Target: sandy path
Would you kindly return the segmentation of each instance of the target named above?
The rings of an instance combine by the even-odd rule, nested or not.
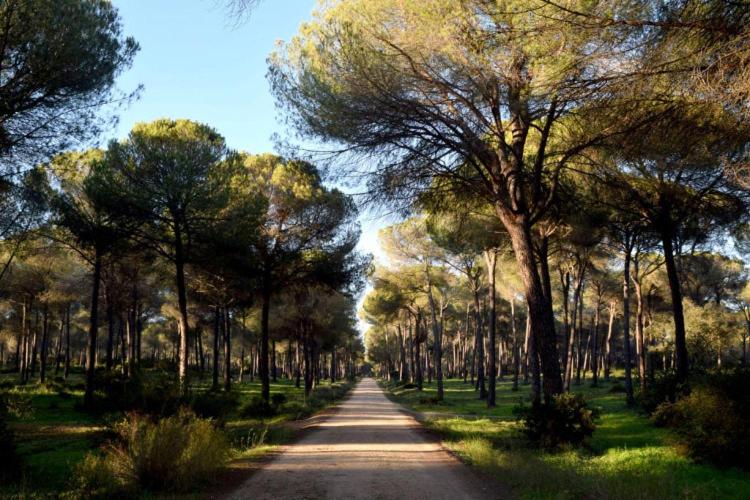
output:
[[[482,482],[465,466],[447,452],[437,443],[426,437],[415,420],[399,411],[397,406],[386,398],[382,391],[372,379],[365,379],[354,388],[351,395],[334,414],[325,420],[298,442],[289,446],[276,458],[255,473],[229,497],[235,499],[388,499],[409,500],[414,499],[445,500],[501,498],[501,493],[489,491],[491,486]]]

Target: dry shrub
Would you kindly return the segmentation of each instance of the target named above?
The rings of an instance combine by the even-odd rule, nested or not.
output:
[[[216,428],[212,420],[197,418],[194,413],[184,410],[173,416],[156,420],[133,413],[114,427],[119,439],[106,445],[100,454],[89,454],[77,470],[76,481],[78,490],[87,492],[89,496],[114,497],[127,496],[138,490],[179,492],[191,490],[210,480],[216,471],[224,466],[229,457],[230,449],[228,441],[223,432]]]

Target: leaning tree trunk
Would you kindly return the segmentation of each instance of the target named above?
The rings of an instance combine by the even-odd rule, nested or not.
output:
[[[93,402],[96,349],[97,348],[98,314],[99,292],[101,277],[102,258],[100,250],[96,249],[95,253],[93,275],[89,328],[89,333],[87,351],[84,402],[85,407],[91,407]]]
[[[549,401],[555,395],[563,392],[563,385],[558,354],[551,299],[546,296],[541,278],[533,254],[531,227],[528,219],[504,213],[501,207],[498,212],[503,223],[509,234],[523,285],[528,308],[532,337],[541,365],[542,381],[545,400]]]
[[[689,368],[685,326],[681,287],[676,266],[671,233],[665,229],[662,233],[662,240],[665,262],[671,295],[673,314],[673,318],[675,329],[675,363],[677,379],[683,383],[687,381]]]

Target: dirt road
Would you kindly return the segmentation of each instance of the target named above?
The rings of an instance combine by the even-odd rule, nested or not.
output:
[[[338,410],[298,442],[289,446],[277,457],[251,476],[230,498],[237,499],[295,499],[349,499],[448,500],[501,498],[502,494],[475,476],[473,472],[426,436],[414,419],[400,412],[397,405],[388,400],[373,379],[365,379],[354,388],[351,397],[341,404]]]

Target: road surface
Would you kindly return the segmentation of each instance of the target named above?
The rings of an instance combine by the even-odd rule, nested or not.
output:
[[[492,491],[492,485],[482,480],[432,439],[425,435],[418,422],[400,411],[398,406],[386,398],[373,379],[364,379],[353,390],[350,397],[339,406],[337,411],[323,421],[296,443],[286,447],[282,453],[255,473],[231,495],[232,499],[274,500],[289,499],[349,499],[448,500],[502,498],[501,491]]]

